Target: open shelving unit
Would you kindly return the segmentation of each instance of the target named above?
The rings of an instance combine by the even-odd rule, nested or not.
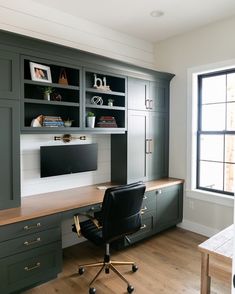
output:
[[[84,72],[85,88],[84,92],[85,100],[85,116],[87,116],[88,112],[93,112],[96,118],[95,129],[98,133],[99,131],[116,132],[125,131],[126,127],[126,77],[117,75],[113,75],[95,70],[91,69],[85,69]],[[117,126],[116,128],[104,127],[99,127],[98,123],[102,117],[112,117],[115,119]],[[99,104],[92,103],[92,97],[100,97],[103,102],[102,104],[98,103]],[[100,83],[105,84],[104,79],[106,80],[106,86],[110,86],[108,89],[104,89],[100,88]],[[108,103],[109,99],[113,99],[113,105],[109,107]],[[98,87],[94,87],[96,84],[95,78],[99,80],[97,84]],[[90,130],[89,129],[86,125],[86,130]]]
[[[100,133],[123,133],[126,131],[127,87],[127,80],[125,76],[116,75],[94,69],[88,69],[66,63],[66,64],[55,61],[27,56],[22,56],[21,63],[22,72],[21,89],[22,104],[21,127],[22,133],[73,133],[77,132]],[[32,121],[41,115],[46,116],[60,117],[63,121],[72,120],[72,127],[67,127],[62,126],[32,127]],[[51,77],[51,83],[44,80],[38,81],[33,79],[31,74],[30,67],[31,62],[44,66],[50,69]],[[87,127],[86,120],[88,112],[93,112],[96,118],[95,128],[91,128]],[[111,126],[104,123],[99,123],[102,118],[112,118],[117,123]],[[68,84],[63,84],[59,83],[59,79],[61,71],[65,71]],[[49,100],[44,100],[44,90],[49,87],[53,89]],[[95,96],[101,97],[103,104],[97,104],[91,100]],[[104,84],[104,78],[109,89],[105,89],[100,87],[100,81]],[[99,80],[98,87],[94,87],[95,81],[95,76]],[[110,99],[114,102],[111,107],[108,103]]]
[[[70,132],[73,130],[79,130],[81,126],[80,103],[80,95],[81,69],[67,64],[52,62],[51,61],[24,56],[21,63],[23,71],[22,75],[23,79],[22,84],[22,107],[23,111],[22,122],[22,132],[29,133],[45,133],[66,132]],[[61,117],[62,121],[68,120],[72,120],[72,126],[67,129],[63,126],[57,127],[31,127],[32,120],[41,115]],[[50,68],[52,81],[50,82],[32,80],[30,69],[30,61]],[[68,84],[60,84],[59,81],[60,74],[63,69],[66,73]],[[43,94],[44,90],[50,86],[53,90],[50,96],[50,100],[45,100]]]

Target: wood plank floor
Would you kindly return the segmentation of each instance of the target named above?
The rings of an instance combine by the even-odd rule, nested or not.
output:
[[[140,294],[156,294],[160,293],[173,294],[183,293],[188,294],[196,294],[200,293],[200,254],[197,249],[197,245],[204,241],[206,238],[200,235],[184,230],[177,228],[173,228],[124,250],[116,252],[112,250],[112,258],[118,260],[127,261],[134,260],[139,267],[139,270],[133,274],[128,266],[119,267],[120,270],[136,289],[133,293]],[[88,242],[83,243],[64,250],[64,257],[63,272],[54,280],[34,288],[25,292],[25,294],[61,294],[79,294],[88,293],[88,286],[89,282],[96,273],[98,269],[88,269],[82,276],[76,275],[77,265],[82,263],[99,261],[104,251]],[[113,294],[126,293],[126,285],[116,276],[112,273],[107,275],[103,273],[95,285],[98,294]],[[212,284],[211,293],[216,294],[230,294],[230,289],[229,285],[224,284],[212,278]]]

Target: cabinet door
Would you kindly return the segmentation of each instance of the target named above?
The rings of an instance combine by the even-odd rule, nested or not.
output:
[[[165,82],[151,81],[150,83],[148,99],[149,99],[149,107],[150,111],[168,112],[169,95],[168,84]]]
[[[150,112],[148,113],[147,134],[147,142],[146,146],[147,158],[147,179],[152,180],[162,178],[168,176],[168,125],[167,120],[168,122],[168,117],[166,113]]]
[[[149,85],[149,81],[147,81],[140,79],[132,78],[128,77],[128,109],[139,110],[146,110],[146,99]]]
[[[19,102],[15,101],[3,100],[0,99],[0,126],[1,124],[0,133],[0,160],[1,164],[0,171],[0,185],[1,189],[0,198],[0,209],[4,209],[19,206],[20,204],[20,148],[19,117]]]
[[[183,196],[183,190],[182,185],[177,185],[173,186],[156,191],[156,230],[159,231],[165,228],[175,225],[180,222],[182,221]]]
[[[135,180],[145,180],[146,178],[146,129],[147,113],[142,111],[129,111],[128,118],[128,175],[128,182],[131,182]]]
[[[19,75],[20,77],[19,68],[19,55],[14,53],[9,53],[5,51],[0,50],[0,99],[14,99],[19,100],[19,82],[20,80]]]

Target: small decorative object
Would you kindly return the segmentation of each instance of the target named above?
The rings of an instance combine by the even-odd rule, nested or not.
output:
[[[93,96],[91,99],[91,103],[94,104],[99,105],[97,104],[102,105],[103,105],[103,101],[102,97],[98,96]]]
[[[31,127],[42,127],[43,119],[43,115],[39,115],[37,118],[33,119],[31,123]]]
[[[46,82],[51,83],[52,81],[50,67],[43,65],[32,62],[30,62],[30,67],[31,79],[34,81]]]
[[[49,86],[50,87],[45,87],[43,90],[44,100],[50,101],[50,99],[51,93],[55,90],[53,88]]]
[[[67,127],[71,127],[72,125],[73,120],[70,120],[68,117],[68,119],[64,121],[64,126]]]
[[[87,115],[87,127],[92,128],[94,128],[95,124],[95,116],[93,112],[88,112]]]
[[[65,69],[61,69],[58,82],[60,84],[68,85],[68,82],[66,73]]]
[[[94,84],[93,86],[94,88],[106,91],[111,91],[110,86],[106,85],[106,77],[103,77],[103,82],[102,79],[97,77],[97,74],[94,74]]]
[[[56,101],[61,101],[62,100],[62,96],[57,92],[53,92],[51,96],[51,100]]]
[[[109,107],[113,106],[113,103],[114,99],[108,99],[108,106],[111,106]]]

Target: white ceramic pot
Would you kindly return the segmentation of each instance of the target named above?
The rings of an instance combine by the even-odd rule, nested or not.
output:
[[[95,116],[90,116],[92,117],[87,117],[87,127],[92,128],[96,127],[95,126]]]

